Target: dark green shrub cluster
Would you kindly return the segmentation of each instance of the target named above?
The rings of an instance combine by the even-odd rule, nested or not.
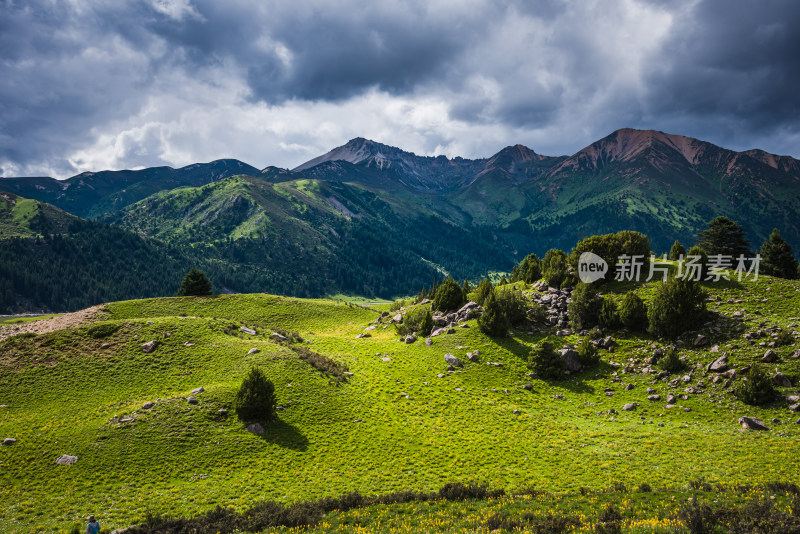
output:
[[[580,256],[585,252],[590,252],[604,259],[610,268],[603,279],[607,281],[613,279],[616,265],[620,257],[624,255],[633,256],[640,256],[642,260],[647,260],[651,252],[649,238],[644,234],[634,231],[622,231],[615,234],[608,234],[589,237],[577,243],[569,255],[569,263],[577,272]]]
[[[792,345],[795,341],[795,340],[792,334],[786,330],[781,329],[777,333],[776,337],[774,339],[776,346],[781,346]]]
[[[662,369],[671,373],[676,373],[680,371],[684,368],[684,363],[680,358],[679,353],[675,347],[669,347],[663,357],[661,357],[658,362],[658,366]]]
[[[691,330],[703,323],[706,317],[706,294],[697,282],[682,279],[670,278],[666,282],[659,284],[647,311],[649,331],[654,334],[674,338],[686,331]]]
[[[578,347],[577,352],[578,352],[580,364],[584,367],[590,367],[599,363],[600,359],[600,355],[597,347],[586,337]]]
[[[487,486],[472,482],[467,485],[459,482],[445,484],[439,491],[440,498],[453,501],[459,501],[471,499],[478,499],[495,498],[505,495],[504,490],[494,490]]]
[[[442,282],[437,290],[432,302],[432,309],[445,312],[457,310],[466,303],[466,297],[461,286],[453,279],[449,277]]]
[[[652,492],[652,488],[651,487],[648,483],[642,483],[638,486],[638,490],[641,492],[645,492],[647,493]]]
[[[681,256],[685,256],[686,250],[684,246],[677,240],[673,244],[669,252],[668,259],[673,260],[678,260]]]
[[[780,510],[773,501],[765,497],[751,500],[737,507],[721,506],[715,509],[696,497],[681,506],[677,513],[677,518],[691,534],[710,534],[716,532],[725,532],[733,534],[792,534],[800,532],[800,498],[794,498],[789,513]]]
[[[549,340],[544,340],[537,346],[532,349],[528,361],[528,367],[542,379],[558,379],[563,378],[564,374],[563,363],[560,356],[555,350],[552,344]]]
[[[520,263],[513,268],[510,279],[513,282],[522,281],[526,283],[531,283],[539,280],[542,276],[542,261],[534,254],[530,254],[523,259]]]
[[[616,302],[612,296],[605,296],[602,300],[598,317],[598,325],[603,328],[611,329],[615,329],[621,326],[618,309]]]
[[[593,284],[587,284],[580,281],[575,288],[571,296],[571,301],[568,307],[568,311],[571,325],[578,330],[588,329],[596,325],[599,318],[603,301],[599,296],[597,289]]]
[[[708,253],[701,247],[696,245],[690,248],[686,256],[683,271],[680,275],[684,278],[695,281],[703,281],[709,275],[708,262]],[[695,268],[689,267],[688,264],[692,259],[697,267]]]
[[[433,320],[429,309],[424,306],[418,306],[408,311],[405,316],[402,325],[412,332],[416,332],[424,336],[430,335],[433,327]]]
[[[763,243],[760,251],[761,261],[759,268],[765,274],[787,279],[796,279],[800,267],[792,252],[791,246],[781,237],[777,228],[775,228],[768,239]]]
[[[626,327],[634,331],[645,331],[648,325],[647,308],[643,300],[632,291],[625,294],[619,308],[619,318],[621,323]]]
[[[486,301],[493,290],[493,286],[488,278],[484,278],[477,287],[475,293],[475,302],[484,307]]]
[[[556,516],[550,513],[543,517],[537,517],[531,512],[523,512],[519,518],[512,518],[505,514],[494,514],[485,521],[484,525],[489,531],[498,530],[516,531],[515,530],[539,533],[544,534],[561,534],[581,525],[580,519],[567,516]]]
[[[771,378],[766,371],[761,365],[754,365],[747,374],[738,384],[734,389],[734,393],[738,399],[747,404],[759,406],[768,404],[776,400],[779,394]]]
[[[192,268],[185,276],[182,281],[178,291],[177,296],[201,296],[210,295],[212,291],[212,285],[205,273],[199,270]]]
[[[621,534],[622,530],[622,514],[611,504],[609,504],[599,512],[597,520],[594,526],[594,531],[598,534]]]
[[[527,316],[526,302],[521,291],[510,288],[497,290],[497,302],[502,312],[506,317],[511,325],[519,324],[526,320]]]
[[[549,249],[545,255],[541,263],[542,274],[544,279],[550,287],[559,287],[571,285],[571,280],[569,274],[569,266],[567,256],[563,251],[556,249]]]
[[[496,295],[496,291],[492,291],[484,303],[482,316],[478,320],[478,324],[482,332],[492,337],[498,337],[506,335],[510,326],[509,320],[505,314],[502,305]]]
[[[244,379],[234,399],[234,408],[239,419],[245,422],[265,422],[272,418],[276,401],[273,383],[269,381],[261,370],[257,368],[252,368]]]

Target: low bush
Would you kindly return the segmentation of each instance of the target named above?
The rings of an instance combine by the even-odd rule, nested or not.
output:
[[[493,290],[486,300],[483,309],[483,314],[478,320],[478,324],[482,332],[492,337],[499,337],[507,335],[510,323],[504,311],[501,303]]]
[[[596,287],[592,284],[587,284],[582,282],[577,284],[572,294],[570,303],[568,307],[568,311],[570,322],[575,329],[581,330],[593,327],[597,324],[603,302],[599,296]]]
[[[519,324],[525,321],[527,314],[526,303],[521,291],[508,288],[510,289],[497,290],[497,303],[499,304],[501,311],[505,316],[511,325]]]
[[[447,500],[460,501],[460,500],[475,499],[495,498],[505,495],[504,489],[495,490],[485,485],[481,485],[472,481],[468,485],[458,482],[445,484],[439,491],[439,497]]]
[[[344,374],[349,370],[347,366],[319,353],[313,351],[302,345],[293,345],[289,347],[297,354],[299,358],[303,360],[326,376],[337,382],[342,382],[346,380],[348,375]]]
[[[245,422],[265,422],[272,418],[276,402],[273,385],[259,368],[252,368],[244,379],[234,399],[234,408],[239,419]]]
[[[528,365],[531,370],[538,375],[539,379],[559,379],[564,377],[563,363],[560,356],[555,350],[552,344],[548,340],[544,340],[537,346],[532,349],[529,356]]]
[[[430,311],[424,306],[418,306],[408,311],[405,316],[402,324],[406,326],[409,331],[413,332],[417,332],[425,337],[431,333],[433,326],[433,320]]]
[[[436,293],[432,300],[432,309],[444,312],[457,310],[466,303],[466,297],[461,286],[453,279],[449,277],[442,282],[442,283],[436,291]]]
[[[491,293],[493,292],[493,286],[489,279],[484,278],[477,287],[475,291],[475,302],[484,307],[486,301]]]
[[[542,260],[542,264],[543,278],[550,287],[560,287],[569,283],[568,278],[569,273],[567,257],[563,251],[556,249],[549,249]]]
[[[693,329],[706,320],[706,294],[697,282],[682,279],[670,278],[666,282],[659,284],[647,311],[647,316],[650,332],[657,335],[674,338],[686,331]]]
[[[738,399],[746,404],[759,406],[768,404],[776,400],[779,394],[771,378],[766,371],[761,365],[754,365],[747,374],[734,389],[734,393]]]
[[[711,534],[718,522],[717,516],[708,504],[702,503],[696,498],[690,501],[681,505],[677,513],[677,518],[688,530],[690,534]]]
[[[115,324],[105,323],[92,326],[87,329],[87,335],[92,338],[99,339],[107,337],[115,333],[119,329],[119,325]]]
[[[625,294],[619,308],[619,318],[621,323],[626,327],[634,331],[645,331],[648,325],[647,308],[642,299],[632,291]]]
[[[580,362],[583,367],[590,367],[599,363],[600,357],[598,349],[587,337],[583,341],[579,346],[577,350]]]
[[[598,325],[603,328],[612,329],[618,328],[621,324],[617,305],[613,297],[607,296],[603,298],[598,317]]]
[[[611,504],[602,509],[598,515],[598,519],[594,526],[594,531],[598,534],[621,534],[622,530],[622,514]]]
[[[680,371],[684,368],[684,363],[680,358],[679,353],[675,347],[669,347],[663,357],[661,357],[658,362],[658,366],[662,369],[671,373],[676,373]]]

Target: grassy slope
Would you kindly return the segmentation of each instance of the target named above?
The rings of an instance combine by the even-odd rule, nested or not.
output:
[[[541,335],[519,334],[496,342],[482,335],[474,323],[454,335],[435,338],[433,346],[399,344],[391,327],[359,341],[354,338],[376,315],[375,311],[330,301],[309,301],[262,295],[239,295],[197,299],[160,299],[109,304],[106,323],[120,328],[108,337],[95,339],[88,327],[38,336],[10,338],[0,348],[0,437],[17,437],[17,444],[0,448],[0,528],[5,532],[64,529],[88,513],[101,513],[112,529],[141,520],[147,513],[194,514],[220,504],[243,508],[259,499],[290,501],[358,490],[369,495],[402,489],[436,490],[445,482],[479,480],[511,490],[532,485],[559,493],[583,487],[602,489],[616,483],[679,487],[699,477],[728,484],[797,479],[800,467],[795,451],[800,440],[800,426],[782,423],[765,433],[741,432],[736,421],[741,414],[788,421],[791,415],[782,403],[767,409],[746,407],[714,385],[679,406],[692,408],[691,413],[645,400],[651,376],[619,374],[623,383],[612,383],[610,362],[647,357],[654,339],[635,337],[620,340],[616,352],[603,355],[603,364],[571,381],[552,383],[534,381],[534,392],[523,390],[526,368],[522,359]],[[800,283],[762,279],[715,292],[722,300],[717,309],[728,315],[738,309],[748,309],[748,331],[762,321],[784,327],[799,320]],[[264,438],[248,434],[234,418],[219,418],[217,408],[229,407],[243,374],[253,365],[260,365],[276,385],[279,404],[287,406]],[[287,349],[268,340],[272,327],[299,331],[314,350],[347,364],[356,376],[336,387]],[[445,521],[461,514],[459,506],[429,504],[342,513],[344,523],[360,516],[409,513],[415,507],[435,507],[428,520]],[[756,360],[765,349],[705,329],[736,364]],[[471,362],[464,370],[440,379],[446,351],[461,357],[474,348],[482,351],[481,362],[504,362],[502,368]],[[684,349],[693,361],[707,363],[717,357],[706,349]],[[777,366],[797,383],[800,361],[787,360]],[[640,402],[638,411],[597,415],[628,402]],[[69,467],[54,464],[60,454],[76,454],[80,461]],[[139,345],[154,338],[162,343],[153,354],[143,354]],[[184,398],[199,385],[206,388],[195,407]],[[254,338],[237,330],[243,324],[259,331]],[[133,416],[132,423],[115,424],[114,416]],[[152,411],[140,409],[144,401],[157,401]],[[653,385],[663,396],[669,389],[661,382]],[[628,381],[637,387],[630,392],[621,387]],[[606,387],[615,388],[613,398],[603,394]],[[646,298],[654,287],[637,289]],[[784,357],[797,346],[777,350]],[[262,351],[247,356],[251,346]],[[730,297],[744,302],[726,304]]]
[[[44,232],[56,232],[63,231],[69,224],[78,218],[50,205],[39,201],[20,197],[9,193],[0,192],[0,239],[14,237],[34,237]]]

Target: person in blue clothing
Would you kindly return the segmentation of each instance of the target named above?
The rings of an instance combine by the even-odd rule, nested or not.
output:
[[[96,534],[100,532],[101,528],[99,522],[97,522],[94,516],[92,515],[87,517],[88,523],[86,531],[86,534]]]

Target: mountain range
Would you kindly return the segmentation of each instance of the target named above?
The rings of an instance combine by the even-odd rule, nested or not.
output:
[[[347,292],[384,297],[406,294],[443,273],[476,279],[491,270],[505,271],[531,251],[541,255],[550,248],[569,249],[583,237],[629,229],[647,233],[655,252],[666,252],[675,239],[690,246],[707,221],[721,214],[741,223],[755,250],[776,226],[795,251],[800,249],[800,161],[788,156],[777,156],[756,149],[737,153],[697,139],[649,130],[621,129],[569,156],[546,156],[522,145],[508,146],[489,158],[473,159],[421,156],[360,137],[290,170],[270,166],[261,170],[236,160],[220,160],[176,169],[161,167],[139,170],[84,173],[62,181],[49,178],[0,178],[0,191],[50,204],[79,217],[90,218],[178,247],[189,257],[211,263],[218,285],[229,291],[271,291],[310,296]],[[244,276],[247,271],[261,272],[263,276]]]

